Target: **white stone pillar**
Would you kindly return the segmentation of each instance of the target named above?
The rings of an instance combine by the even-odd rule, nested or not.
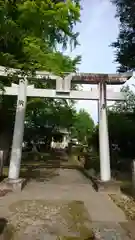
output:
[[[20,172],[20,168],[22,153],[22,146],[24,130],[24,123],[26,106],[27,94],[27,80],[25,77],[24,81],[22,78],[19,82],[19,88],[18,93],[17,104],[15,120],[14,130],[12,146],[11,157],[10,162],[9,173],[8,178],[10,179],[17,180],[19,177]]]
[[[66,135],[63,135],[62,144],[63,144],[63,148],[65,148],[67,145],[67,140]]]
[[[132,183],[133,191],[135,194],[135,160],[133,160],[132,163]]]
[[[110,180],[111,180],[111,176],[110,161],[109,141],[108,130],[107,112],[106,105],[106,84],[102,82],[100,83],[99,84],[99,140],[100,158],[100,171],[101,181],[106,182]]]
[[[98,123],[99,125],[99,121],[100,111],[100,106],[99,105],[100,103],[98,99],[97,104],[98,116]]]

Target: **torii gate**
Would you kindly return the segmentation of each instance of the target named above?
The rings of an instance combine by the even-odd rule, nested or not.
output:
[[[32,78],[32,75],[25,75],[21,74],[20,70],[2,67],[0,67],[0,76],[7,77],[14,77],[14,74],[17,74],[19,81],[19,85],[15,84],[12,84],[11,87],[5,87],[4,95],[17,95],[17,104],[14,131],[12,147],[8,178],[9,181],[17,182],[19,179],[21,161],[22,151],[22,146],[24,127],[25,109],[26,111],[27,96],[32,97],[39,97],[61,99],[91,100],[97,100],[99,104],[99,134],[100,156],[100,171],[101,181],[106,182],[110,181],[111,179],[110,159],[108,131],[107,116],[106,101],[121,101],[126,99],[123,93],[110,90],[106,90],[106,86],[110,84],[114,85],[123,84],[130,78],[133,76],[133,73],[117,74],[102,74],[80,73],[71,73],[67,75],[63,78],[56,76],[48,72],[43,71],[37,71],[34,76],[35,79],[41,79],[44,81],[49,81],[53,80],[56,81],[56,89],[39,89],[34,87],[34,85],[29,85],[28,80]],[[78,84],[97,84],[97,89],[92,88],[88,91],[83,91],[71,90],[71,82]],[[0,94],[4,94],[1,90]]]

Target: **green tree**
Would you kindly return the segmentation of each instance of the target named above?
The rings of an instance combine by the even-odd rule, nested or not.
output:
[[[116,16],[119,20],[120,21],[119,30],[119,34],[117,39],[112,45],[116,50],[116,61],[119,65],[118,69],[121,73],[122,72],[133,70],[135,69],[135,1],[133,0],[112,0],[112,3],[115,4],[117,13]]]
[[[131,0],[112,0],[112,2],[116,7],[116,16],[119,20],[120,24],[119,25],[119,34],[117,39],[112,45],[116,52],[115,59],[118,64],[118,72],[134,71],[135,67],[135,1]],[[120,149],[119,154],[124,157],[128,157],[133,158],[135,154],[134,147],[135,143],[134,138],[134,134],[135,128],[134,130],[135,120],[135,95],[128,87],[121,90],[126,93],[127,99],[125,102],[117,103],[114,106],[112,110],[114,111],[109,114],[110,136],[110,141],[118,144]],[[130,162],[127,162],[127,167],[130,166]]]
[[[74,119],[74,107],[70,105],[65,101],[66,102],[62,105],[57,101],[51,101],[47,99],[43,100],[39,99],[34,100],[34,105],[33,103],[29,103],[27,107],[26,119],[25,124],[25,136],[26,140],[27,138],[35,140],[39,140],[40,138],[45,139],[48,137],[50,138],[53,131],[58,128],[65,128],[70,131],[70,129],[73,123]]]
[[[79,1],[59,1],[45,0],[41,1],[37,0],[28,0],[0,1],[0,64],[9,67],[13,67],[31,71],[40,70],[45,70],[60,75],[64,72],[75,72],[77,63],[81,60],[79,55],[74,59],[63,55],[62,53],[57,51],[57,47],[60,43],[65,49],[69,42],[72,47],[76,46],[78,33],[74,32],[73,28],[77,21],[79,21],[80,15],[80,6]],[[1,121],[5,126],[1,129],[3,132],[9,128],[12,133],[13,127],[13,120],[15,112],[16,99],[9,97],[4,97],[1,101],[0,109]],[[52,110],[52,106],[57,105],[57,110],[63,111],[63,104],[66,111],[67,107],[66,101],[52,101],[51,100],[47,102],[50,113]],[[40,102],[41,113],[38,115],[42,116],[40,119],[40,125],[47,116],[47,110],[43,112],[43,103],[46,108],[46,101],[42,100]],[[27,119],[29,123],[33,121],[31,113],[28,106]],[[36,81],[35,86],[45,88],[48,86],[44,83],[42,83]],[[0,82],[1,86],[11,83],[8,78],[5,83],[1,77]],[[37,99],[29,99],[30,103],[32,102],[34,108],[37,104]],[[5,139],[6,144],[11,138],[11,135]],[[16,77],[11,80],[16,82]],[[8,120],[4,121],[8,115]],[[4,137],[2,137],[3,141],[4,141]],[[35,117],[35,122],[37,121]]]
[[[126,100],[122,101],[114,102],[116,103],[112,106],[112,110],[113,112],[124,113],[122,112],[126,113],[124,112],[128,113],[132,113],[135,112],[135,95],[133,91],[131,90],[130,90],[129,86],[125,86],[121,88],[121,92],[125,95]]]
[[[112,144],[116,144],[119,148],[120,151],[119,152],[122,157],[134,157],[135,152],[134,148],[135,140],[134,134],[135,130],[135,113],[130,113],[124,112],[118,113],[120,112],[109,112],[108,118],[109,126],[109,133],[111,146]]]
[[[126,101],[116,102],[113,107],[109,113],[108,117],[109,119],[109,131],[111,144],[116,144],[118,145],[120,150],[120,154],[124,157],[134,157],[135,153],[134,147],[135,143],[135,139],[134,135],[135,129],[135,94],[128,86],[122,88],[121,91],[126,94],[127,98],[126,97]]]
[[[79,1],[73,1],[69,0],[65,2],[60,1],[56,3],[51,0],[43,0],[45,1],[33,0],[32,1],[26,0],[20,1],[14,0],[16,1],[0,1],[0,36],[1,34],[0,43],[0,64],[2,65],[22,68],[27,69],[44,69],[48,70],[48,58],[54,65],[55,59],[55,50],[58,44],[62,44],[63,48],[67,46],[68,40],[72,45],[76,46],[78,33],[74,33],[73,28],[77,21],[79,21],[80,15],[80,8]],[[60,62],[59,56],[57,56],[59,60]]]
[[[127,97],[126,101],[116,102],[114,103],[113,107],[110,108],[112,109],[108,109],[108,118],[109,140],[110,146],[111,162],[112,168],[114,168],[118,170],[120,169],[125,171],[130,169],[131,165],[131,162],[135,155],[135,147],[134,149],[135,143],[135,93],[130,90],[128,86],[122,88],[121,91],[127,95]],[[98,125],[93,133],[90,143],[90,144],[94,145],[96,151],[99,151],[99,136]]]
[[[72,129],[72,137],[76,138],[82,143],[87,143],[89,138],[92,133],[94,127],[94,123],[91,117],[88,113],[88,112],[83,109],[82,109],[77,113],[75,114],[74,121]]]

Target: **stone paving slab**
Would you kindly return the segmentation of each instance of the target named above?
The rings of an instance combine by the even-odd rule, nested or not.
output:
[[[92,225],[93,230],[95,234],[96,240],[131,240],[131,239],[127,231],[123,229],[120,225],[121,224],[115,223],[110,223],[106,222],[106,223],[97,222],[93,222]]]
[[[91,217],[92,221],[110,222],[126,222],[127,220],[125,215],[123,211],[114,204],[114,203],[106,193],[102,193],[94,192],[94,194],[91,193],[91,197],[90,197],[88,202],[86,198],[85,201],[85,206],[86,206]]]
[[[77,237],[82,239],[80,240],[86,239],[92,235],[91,225],[91,221],[88,213],[85,207],[83,202],[79,201],[55,201],[57,200],[48,201],[42,199],[38,200],[22,200],[13,202],[8,206],[7,225],[7,231],[12,228],[12,240],[24,239],[35,240],[40,239],[40,240],[44,239],[47,240],[45,237],[48,233],[49,239],[55,239],[54,237],[64,236],[70,239],[70,238]]]

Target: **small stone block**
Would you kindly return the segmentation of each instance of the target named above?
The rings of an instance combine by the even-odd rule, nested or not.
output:
[[[104,182],[100,180],[98,180],[97,183],[97,190],[100,192],[104,192],[113,193],[118,192],[116,193],[120,192],[120,182],[119,182],[112,180],[105,182]]]
[[[3,189],[7,189],[12,191],[14,192],[18,192],[22,191],[22,190],[26,183],[26,179],[20,178],[16,180],[12,179],[11,179],[5,178],[7,179],[4,179],[0,186],[0,188],[2,187]]]

